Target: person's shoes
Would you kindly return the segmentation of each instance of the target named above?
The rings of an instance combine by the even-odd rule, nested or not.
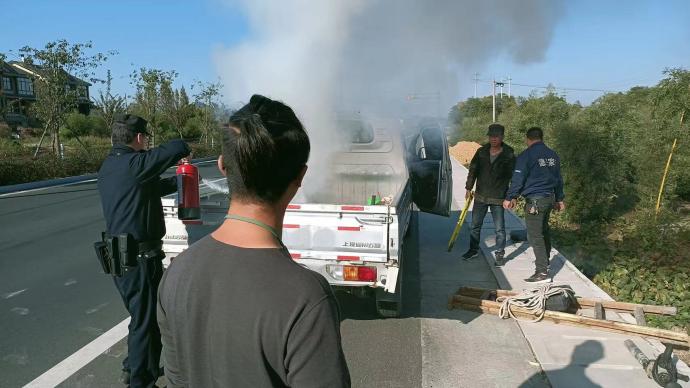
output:
[[[496,267],[500,267],[504,265],[505,263],[505,259],[504,255],[505,255],[504,251],[497,251],[495,254],[495,265]]]
[[[130,371],[126,370],[123,370],[119,378],[119,382],[120,382],[125,385],[129,386],[130,384],[130,379],[131,375]]]
[[[548,274],[544,272],[535,272],[533,275],[526,279],[524,279],[525,282],[533,284],[545,283],[549,283],[552,282],[552,278],[548,276]]]
[[[462,259],[465,260],[470,260],[476,258],[478,255],[478,251],[476,250],[471,249],[466,252],[466,253],[462,255]]]

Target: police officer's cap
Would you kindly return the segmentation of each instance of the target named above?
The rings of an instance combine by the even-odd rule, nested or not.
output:
[[[114,121],[115,124],[122,125],[126,126],[129,130],[136,134],[138,133],[142,133],[150,136],[146,129],[147,125],[147,121],[144,119],[138,116],[130,114],[119,114],[115,116]]]
[[[504,128],[501,124],[495,123],[489,125],[487,133],[488,136],[503,136],[504,134]]]

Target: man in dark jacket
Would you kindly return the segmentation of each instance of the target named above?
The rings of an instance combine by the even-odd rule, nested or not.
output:
[[[466,186],[466,199],[469,198],[476,181],[476,190],[472,215],[472,221],[469,250],[462,256],[465,261],[478,256],[481,229],[488,209],[490,209],[496,230],[496,243],[495,262],[497,266],[502,266],[504,262],[504,251],[506,238],[504,218],[503,198],[506,194],[515,162],[514,150],[503,142],[504,128],[501,124],[493,123],[488,128],[489,142],[477,150],[470,164]]]
[[[153,387],[161,372],[159,367],[161,343],[156,317],[156,302],[157,290],[163,271],[162,260],[165,256],[161,249],[161,239],[166,234],[160,197],[177,191],[175,176],[161,179],[160,175],[182,158],[191,154],[188,145],[181,140],[173,140],[148,151],[148,134],[146,130],[147,121],[135,115],[119,115],[112,126],[112,150],[103,163],[98,174],[98,187],[107,228],[106,233],[111,236],[129,234],[134,252],[130,255],[135,265],[126,268],[122,276],[114,276],[114,282],[131,316],[128,339],[128,356],[124,360],[121,381],[133,387]]]
[[[549,217],[552,209],[559,211],[565,209],[564,199],[563,182],[560,170],[560,159],[556,152],[546,146],[543,142],[543,132],[541,128],[533,127],[526,132],[527,149],[518,156],[510,187],[503,204],[506,209],[513,208],[518,197],[522,196],[526,199],[525,214],[528,241],[534,250],[536,268],[535,273],[524,281],[531,283],[543,283],[552,281],[548,274],[548,267],[551,248]]]

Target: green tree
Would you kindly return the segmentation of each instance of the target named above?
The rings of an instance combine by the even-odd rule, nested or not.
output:
[[[77,107],[81,93],[79,89],[88,85],[79,85],[75,88],[67,87],[70,80],[70,75],[82,79],[87,79],[93,83],[100,81],[95,78],[95,71],[101,63],[107,60],[108,56],[116,52],[87,54],[92,48],[92,42],[71,44],[63,39],[47,43],[44,48],[40,49],[25,46],[18,51],[25,57],[25,65],[35,74],[34,85],[36,100],[32,107],[32,111],[38,120],[42,122],[44,131],[34,156],[36,156],[46,133],[52,134],[52,152],[57,155],[60,147],[60,129],[64,124],[66,115]]]
[[[207,145],[210,143],[213,148],[214,145],[215,135],[218,125],[217,114],[220,106],[218,99],[223,96],[220,92],[223,86],[219,81],[212,83],[197,81],[194,86],[198,91],[194,96],[196,103],[200,108],[200,119],[202,138]]]
[[[688,152],[683,152],[690,144],[688,140],[688,117],[690,113],[690,71],[678,68],[664,70],[665,77],[657,86],[652,94],[653,112],[653,118],[657,126],[657,135],[655,139],[658,145],[656,149],[665,150],[662,154],[664,159],[655,161],[657,182],[661,180],[666,162],[674,142],[677,146],[677,150],[673,154],[671,169],[666,184],[668,191],[686,200],[690,200],[690,156]]]
[[[105,84],[106,86],[105,91],[101,90],[98,97],[96,98],[94,102],[104,121],[106,128],[111,129],[115,115],[126,112],[126,98],[112,93],[111,88],[112,78],[110,70],[108,69]]]
[[[150,69],[143,67],[132,73],[130,77],[132,85],[136,88],[136,93],[133,108],[135,112],[148,121],[148,127],[151,134],[151,146],[155,147],[158,130],[160,125],[159,121],[161,101],[161,86],[167,83],[171,83],[177,76],[176,71],[165,71],[157,69]]]
[[[171,125],[174,130],[178,132],[180,138],[184,138],[183,131],[186,123],[192,116],[194,112],[193,108],[190,103],[184,87],[176,90],[172,88],[172,84],[171,80],[166,80],[161,85],[160,89],[161,103],[161,112],[163,116],[163,120],[167,121]]]
[[[451,109],[452,121],[450,121],[454,134],[450,141],[453,143],[461,139],[469,141],[484,142],[486,139],[486,129],[491,122],[493,105],[491,96],[481,98],[470,98],[465,101],[461,102]]]
[[[7,103],[6,98],[4,94],[4,88],[0,86],[0,118],[4,119],[5,115],[7,111]],[[3,69],[6,63],[6,56],[4,53],[0,52],[0,70]]]
[[[546,141],[553,132],[557,125],[568,121],[571,113],[571,106],[561,97],[551,91],[547,91],[543,96],[531,95],[526,99],[520,100],[507,111],[505,115],[499,117],[499,121],[507,127],[506,142],[517,145],[519,149],[524,147],[524,135],[527,129],[533,126],[539,126],[545,131]]]

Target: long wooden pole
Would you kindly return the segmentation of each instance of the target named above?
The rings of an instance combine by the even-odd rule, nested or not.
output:
[[[673,154],[677,143],[677,138],[675,138],[671,150],[668,157],[663,176],[661,181],[655,210],[658,215],[660,208],[661,200],[665,183],[668,173]]]
[[[43,141],[45,137],[47,131],[47,127],[46,129],[44,129],[43,133],[40,139],[33,156],[33,159],[36,159]]]
[[[690,337],[688,334],[655,328],[606,320],[585,317],[572,314],[550,311],[546,310],[543,318],[559,324],[562,323],[568,325],[577,326],[626,334],[632,334],[650,338],[654,338],[664,342],[690,347]],[[480,299],[458,296],[457,300],[453,306],[468,310],[498,315],[501,303]],[[534,318],[533,314],[526,310],[518,307],[513,307],[512,311],[517,317]]]
[[[578,297],[577,301],[580,307],[593,307],[600,302],[605,309],[617,312],[621,312],[634,313],[636,308],[641,307],[644,313],[659,315],[677,315],[677,308],[673,306],[665,306],[641,304],[613,301],[591,298],[582,298]],[[509,290],[492,290],[470,287],[463,287],[458,291],[458,295],[473,297],[480,297],[483,293],[495,291],[497,296],[515,296],[521,292]]]

